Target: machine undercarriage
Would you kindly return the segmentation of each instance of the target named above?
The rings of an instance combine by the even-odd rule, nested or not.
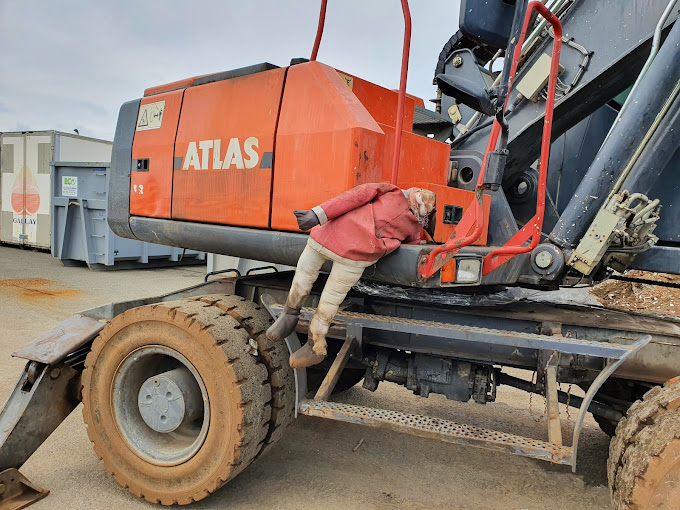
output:
[[[0,510],[14,510],[46,493],[20,476],[17,470],[82,400],[90,438],[106,468],[136,495],[161,504],[184,504],[201,499],[237,475],[279,438],[298,414],[380,427],[438,440],[497,449],[576,468],[580,431],[588,411],[614,440],[608,478],[616,509],[673,497],[673,492],[640,493],[638,475],[630,475],[627,451],[636,448],[658,480],[673,478],[672,467],[662,453],[651,455],[641,431],[661,434],[679,420],[680,320],[624,312],[557,299],[560,288],[591,284],[631,267],[680,274],[679,196],[676,172],[679,161],[680,69],[677,60],[680,32],[674,0],[646,2],[643,10],[635,0],[555,0],[547,3],[503,2],[500,25],[476,0],[466,0],[460,32],[445,46],[435,72],[436,111],[425,110],[423,101],[405,95],[405,67],[399,92],[391,91],[316,61],[326,3],[322,2],[320,26],[311,60],[294,59],[287,68],[264,64],[185,80],[145,90],[144,98],[124,103],[119,114],[109,186],[109,225],[119,236],[293,267],[309,237],[296,230],[292,209],[309,208],[358,184],[388,180],[402,188],[420,186],[438,193],[437,226],[432,241],[402,246],[370,267],[346,298],[328,333],[330,355],[317,367],[292,371],[286,360],[304,341],[326,277],[319,278],[302,311],[300,323],[284,344],[270,342],[263,333],[281,311],[292,282],[291,271],[207,276],[204,284],[162,296],[107,305],[77,314],[14,354],[29,361],[0,416]],[[452,400],[490,404],[506,385],[546,397],[547,438],[528,438],[418,415],[332,402],[332,394],[361,382],[369,392],[388,382],[405,386],[418,397],[441,394]],[[571,440],[562,438],[559,402],[579,409]],[[581,398],[560,387],[578,385],[586,394]],[[522,380],[510,368],[529,370],[535,377]],[[492,64],[503,56],[506,61],[501,72]],[[674,435],[666,445],[670,452],[680,439]],[[408,2],[402,0],[409,37]],[[592,31],[594,21],[611,28]]]

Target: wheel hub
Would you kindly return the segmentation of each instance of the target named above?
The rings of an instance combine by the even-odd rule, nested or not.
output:
[[[207,434],[210,418],[210,409],[206,388],[199,374],[187,359],[176,351],[162,346],[151,345],[139,349],[130,354],[120,365],[113,381],[113,411],[119,429],[130,447],[138,456],[151,463],[164,466],[182,464],[195,455],[203,443]]]
[[[178,370],[187,370],[180,368],[157,376],[151,377],[144,382],[140,390],[138,400],[139,411],[145,423],[155,431],[165,433],[173,431],[180,425],[185,416],[185,402],[181,391],[177,384],[172,380],[171,374]]]

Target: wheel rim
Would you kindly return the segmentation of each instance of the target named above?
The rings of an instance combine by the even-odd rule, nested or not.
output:
[[[198,452],[206,438],[210,420],[210,406],[205,384],[193,365],[177,351],[163,346],[154,345],[140,348],[130,353],[121,363],[115,373],[112,386],[112,409],[117,427],[128,446],[138,457],[150,463],[161,466],[173,466],[188,461]]]

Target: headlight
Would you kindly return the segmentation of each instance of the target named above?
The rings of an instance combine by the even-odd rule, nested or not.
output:
[[[478,283],[481,279],[481,259],[457,259],[457,268],[456,272],[455,283]]]
[[[450,285],[473,285],[481,283],[482,258],[477,257],[471,258],[456,257],[445,264],[441,271],[441,283],[443,286]]]

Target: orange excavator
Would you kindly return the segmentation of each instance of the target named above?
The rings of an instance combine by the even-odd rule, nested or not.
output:
[[[612,438],[608,474],[614,508],[671,508],[680,495],[677,427],[680,422],[680,320],[614,310],[584,301],[565,301],[563,287],[586,286],[607,278],[626,278],[626,268],[680,274],[678,167],[680,163],[680,84],[678,7],[675,0],[639,0],[461,1],[460,29],[445,45],[435,68],[435,110],[405,92],[411,35],[408,0],[401,0],[405,28],[399,91],[390,90],[316,60],[327,10],[323,0],[311,58],[293,60],[285,68],[266,63],[155,86],[120,108],[108,185],[108,222],[117,236],[261,261],[264,266],[243,276],[237,268],[208,275],[204,284],[154,298],[122,302],[81,312],[15,353],[28,363],[0,416],[0,510],[13,510],[47,494],[17,471],[81,400],[89,438],[107,470],[136,496],[164,505],[196,502],[226,484],[279,440],[296,416],[304,415],[384,428],[446,442],[491,448],[576,468],[579,437],[588,412]],[[319,277],[295,331],[282,344],[269,342],[264,332],[281,312],[293,276],[276,265],[295,265],[308,239],[298,230],[293,209],[309,209],[359,184],[382,182],[431,190],[437,194],[437,219],[432,241],[402,246],[370,267],[348,295],[328,332],[329,357],[317,367],[292,370],[286,360],[304,342],[325,278]],[[372,392],[382,383],[401,384],[423,398],[434,392],[459,401],[492,402],[505,385],[546,397],[547,437],[529,438],[412,414],[334,402],[331,395],[359,383]],[[563,438],[559,402],[579,408],[570,441]],[[536,377],[526,381],[505,371],[508,366],[536,371]],[[560,390],[559,383],[576,384],[586,392],[582,398]]]

